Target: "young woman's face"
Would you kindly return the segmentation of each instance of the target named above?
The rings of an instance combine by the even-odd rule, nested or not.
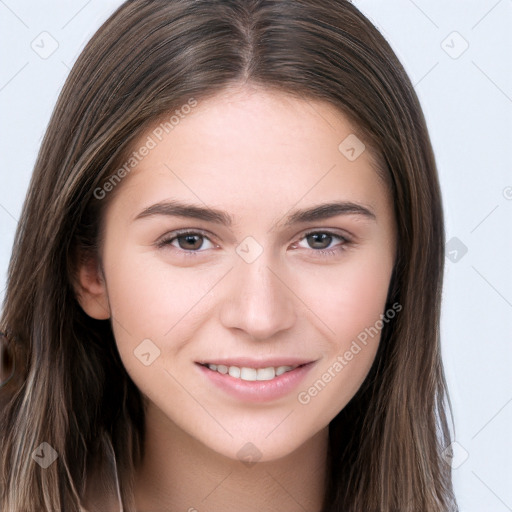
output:
[[[141,160],[119,184],[106,213],[101,257],[105,286],[95,299],[108,305],[118,349],[127,371],[164,427],[179,429],[220,454],[233,458],[276,459],[292,452],[325,427],[355,394],[368,372],[376,353],[395,254],[395,225],[389,192],[374,168],[370,154],[353,135],[354,129],[341,114],[325,103],[295,99],[282,93],[243,89],[219,95],[192,108],[182,108],[169,133],[157,124],[133,145]]]

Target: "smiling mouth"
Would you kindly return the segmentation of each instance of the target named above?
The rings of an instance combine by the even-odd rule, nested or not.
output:
[[[210,370],[224,375],[228,375],[236,379],[247,381],[267,381],[272,380],[286,373],[294,370],[297,368],[304,366],[309,363],[291,366],[287,365],[273,367],[271,366],[263,368],[240,367],[236,366],[230,366],[219,364],[199,363]]]

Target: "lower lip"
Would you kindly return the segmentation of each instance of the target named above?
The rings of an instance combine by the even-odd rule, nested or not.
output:
[[[295,390],[315,363],[311,362],[287,372],[271,380],[263,381],[247,381],[237,378],[232,377],[228,374],[222,374],[197,363],[196,364],[201,372],[215,385],[225,392],[238,400],[259,403],[267,402],[278,399],[286,395]]]

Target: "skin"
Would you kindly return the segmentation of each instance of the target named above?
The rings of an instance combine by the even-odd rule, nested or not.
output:
[[[106,212],[100,261],[84,265],[80,272],[79,299],[85,311],[94,318],[111,318],[120,355],[129,375],[147,399],[145,459],[136,474],[135,497],[138,511],[180,510],[217,511],[272,511],[320,511],[324,491],[329,421],[351,400],[370,369],[380,340],[376,335],[337,373],[332,366],[364,329],[375,325],[384,309],[395,256],[396,230],[390,195],[368,149],[352,162],[337,149],[341,141],[357,131],[342,114],[328,103],[298,99],[288,95],[245,85],[228,89],[223,93],[199,103],[119,184]],[[194,362],[239,356],[258,358],[292,355],[315,362],[303,382],[285,397],[263,403],[247,403],[231,397],[208,381]],[[171,199],[222,210],[234,216],[231,228],[208,221],[164,215],[137,216],[149,206]],[[373,212],[374,218],[353,212],[285,227],[285,221],[292,211],[333,201],[351,201]],[[148,367],[133,354],[143,339],[150,339],[162,352]],[[261,246],[262,254],[249,264],[235,250],[248,235]],[[331,380],[305,404],[298,401],[298,392],[305,392],[330,369]],[[250,441],[262,457],[250,467],[240,461],[237,452]],[[205,231],[207,238],[192,239],[193,255],[186,240],[173,238],[174,230]],[[325,241],[304,237],[309,231],[334,233],[333,238]],[[133,146],[138,149],[152,132],[151,128]],[[322,255],[319,250],[327,248],[333,253]],[[171,243],[160,248],[163,237]]]

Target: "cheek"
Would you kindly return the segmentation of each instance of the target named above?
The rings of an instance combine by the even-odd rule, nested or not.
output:
[[[347,342],[356,337],[364,329],[373,325],[384,311],[390,280],[392,268],[392,260],[381,253],[370,251],[366,254],[354,254],[343,263],[324,270],[315,276],[314,280],[305,273],[301,279],[300,293],[303,297],[307,297],[307,303],[313,311],[328,327],[328,340],[343,349]]]
[[[363,382],[374,360],[378,347],[383,326],[382,315],[386,315],[385,308],[392,268],[392,259],[386,260],[381,253],[379,257],[370,255],[332,269],[332,274],[326,273],[317,279],[314,287],[305,280],[302,285],[303,293],[308,295],[307,304],[316,305],[314,312],[328,328],[325,332],[325,356],[318,367],[298,393],[297,400],[309,415],[327,423],[349,402]]]
[[[134,252],[131,256],[127,250],[122,258],[113,253],[110,259],[111,265],[105,265],[109,300],[114,327],[117,323],[122,337],[122,330],[129,333],[134,340],[149,337],[162,338],[170,331],[185,317],[189,323],[194,317],[194,309],[208,293],[214,285],[220,274],[215,270],[198,275],[196,271],[172,267],[147,254]]]
[[[198,316],[205,306],[208,292],[214,285],[216,280],[215,272],[205,273],[199,277],[189,272],[166,265],[147,253],[139,253],[135,250],[118,246],[116,252],[106,253],[104,269],[106,276],[113,331],[117,347],[124,367],[141,392],[157,403],[167,404],[173,410],[181,410],[187,405],[188,395],[180,391],[180,387],[168,371],[174,373],[175,369],[171,363],[182,355],[183,348],[188,345],[197,326]],[[194,391],[193,385],[188,384],[187,389]]]

